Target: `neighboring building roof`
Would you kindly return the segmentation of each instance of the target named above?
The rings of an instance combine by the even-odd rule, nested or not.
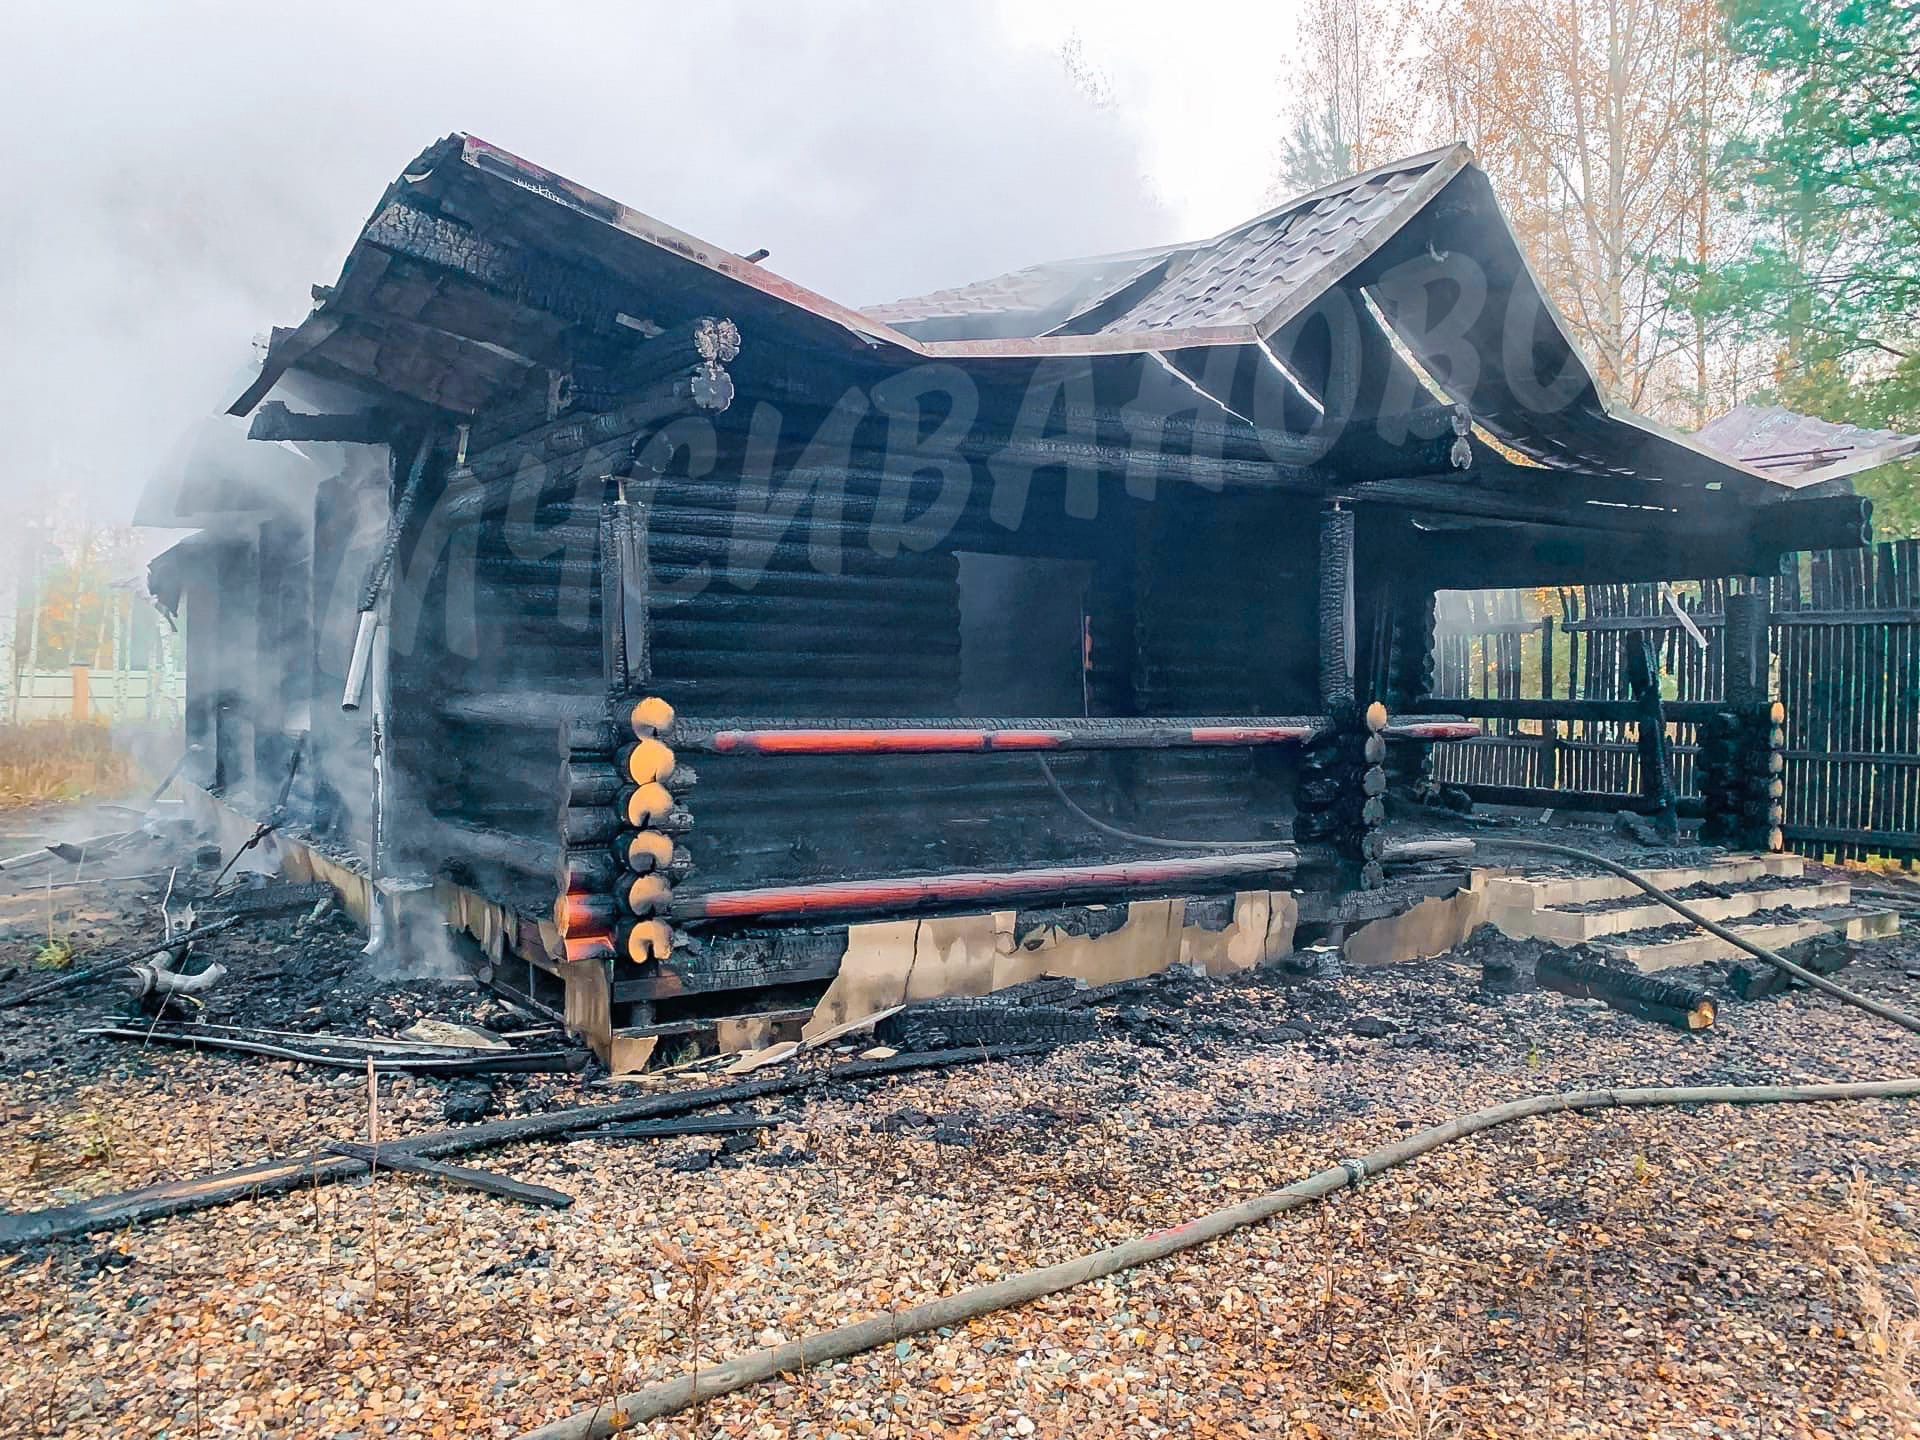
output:
[[[1694,433],[1698,441],[1764,472],[1781,482],[1803,487],[1852,476],[1920,453],[1920,436],[1827,421],[1790,411],[1784,407],[1742,404],[1713,419]]]
[[[276,333],[262,374],[231,409],[247,414],[288,370],[361,384],[457,415],[475,414],[569,361],[582,331],[618,344],[703,314],[729,315],[756,349],[773,341],[824,357],[950,360],[1008,384],[1048,357],[1081,356],[1110,368],[1150,353],[1236,417],[1258,412],[1245,397],[1292,388],[1334,416],[1338,385],[1358,371],[1375,391],[1360,396],[1355,416],[1395,413],[1432,386],[1468,409],[1493,437],[1542,465],[1712,488],[1765,501],[1791,492],[1780,480],[1621,408],[1606,398],[1529,266],[1468,148],[1456,144],[1340,181],[1197,244],[1035,266],[977,284],[860,310],[827,299],[764,268],[466,135],[433,145],[390,187],[331,290],[301,326]],[[1424,319],[1438,294],[1446,314]]]

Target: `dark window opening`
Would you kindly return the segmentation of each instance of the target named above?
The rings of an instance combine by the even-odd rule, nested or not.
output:
[[[1087,714],[1087,607],[1092,569],[1090,562],[957,552],[961,646],[959,710],[962,714],[1013,718],[1079,716]]]

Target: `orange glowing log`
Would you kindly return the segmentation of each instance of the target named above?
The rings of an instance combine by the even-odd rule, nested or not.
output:
[[[1391,723],[1382,732],[1386,739],[1397,741],[1441,742],[1478,738],[1482,733],[1482,727],[1477,721],[1420,721]]]
[[[559,896],[555,902],[555,921],[561,936],[569,938],[580,935],[610,932],[619,915],[619,909],[614,896],[602,893],[592,894],[567,894]]]
[[[972,872],[817,883],[675,896],[669,904],[669,915],[678,920],[746,919],[779,916],[906,912],[962,903],[981,903],[1025,898],[1112,895],[1143,890],[1175,894],[1189,885],[1242,877],[1265,877],[1292,872],[1299,860],[1292,850],[1274,850],[993,872]]]
[[[609,932],[597,932],[564,937],[562,943],[564,959],[570,963],[603,962],[616,956],[615,936]]]

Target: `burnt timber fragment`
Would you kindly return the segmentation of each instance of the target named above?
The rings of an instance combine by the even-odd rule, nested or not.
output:
[[[1534,976],[1541,987],[1576,998],[1598,999],[1621,1012],[1686,1031],[1699,1031],[1712,1027],[1718,1010],[1710,993],[1697,987],[1609,965],[1572,951],[1548,949],[1538,959]]]
[[[336,858],[401,945],[411,923],[453,923],[475,940],[493,976],[621,1066],[644,1061],[662,1028],[725,1015],[728,992],[776,991],[779,1010],[813,1003],[856,947],[911,945],[915,918],[1194,902],[1291,892],[1302,916],[1388,912],[1412,883],[1383,830],[1389,784],[1431,799],[1431,746],[1473,739],[1483,718],[1588,719],[1572,700],[1458,703],[1432,693],[1434,593],[1443,589],[1775,573],[1798,547],[1862,544],[1869,511],[1842,479],[1808,492],[1646,423],[1605,396],[1535,286],[1485,175],[1459,146],[1385,165],[1203,241],[1117,262],[1067,262],[857,311],[471,136],[452,135],[406,166],[309,317],[274,336],[262,373],[231,408],[311,469],[313,503],[267,505],[220,475],[171,569],[187,610],[194,783],[258,823],[294,744],[308,756],[277,838]],[[1712,708],[1713,835],[1766,840],[1781,779],[1762,692]],[[1444,256],[1467,257],[1495,284],[1481,312],[1460,311]],[[1657,687],[1607,711],[1658,739]],[[1538,316],[1516,346],[1487,316]],[[1502,363],[1453,367],[1460,342]]]

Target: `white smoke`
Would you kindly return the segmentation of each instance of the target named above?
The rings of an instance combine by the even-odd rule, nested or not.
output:
[[[0,15],[0,166],[10,193],[0,228],[0,491],[81,490],[117,520],[189,421],[224,408],[266,328],[303,317],[310,283],[328,283],[381,190],[424,145],[453,130],[469,131],[680,227],[742,252],[769,246],[770,268],[851,304],[906,294],[1043,260],[1172,240],[1170,217],[1143,182],[1138,148],[1123,116],[1088,99],[1054,50],[1007,39],[989,8],[880,3],[638,5],[617,0],[538,6],[501,0],[137,5],[10,0]]]

